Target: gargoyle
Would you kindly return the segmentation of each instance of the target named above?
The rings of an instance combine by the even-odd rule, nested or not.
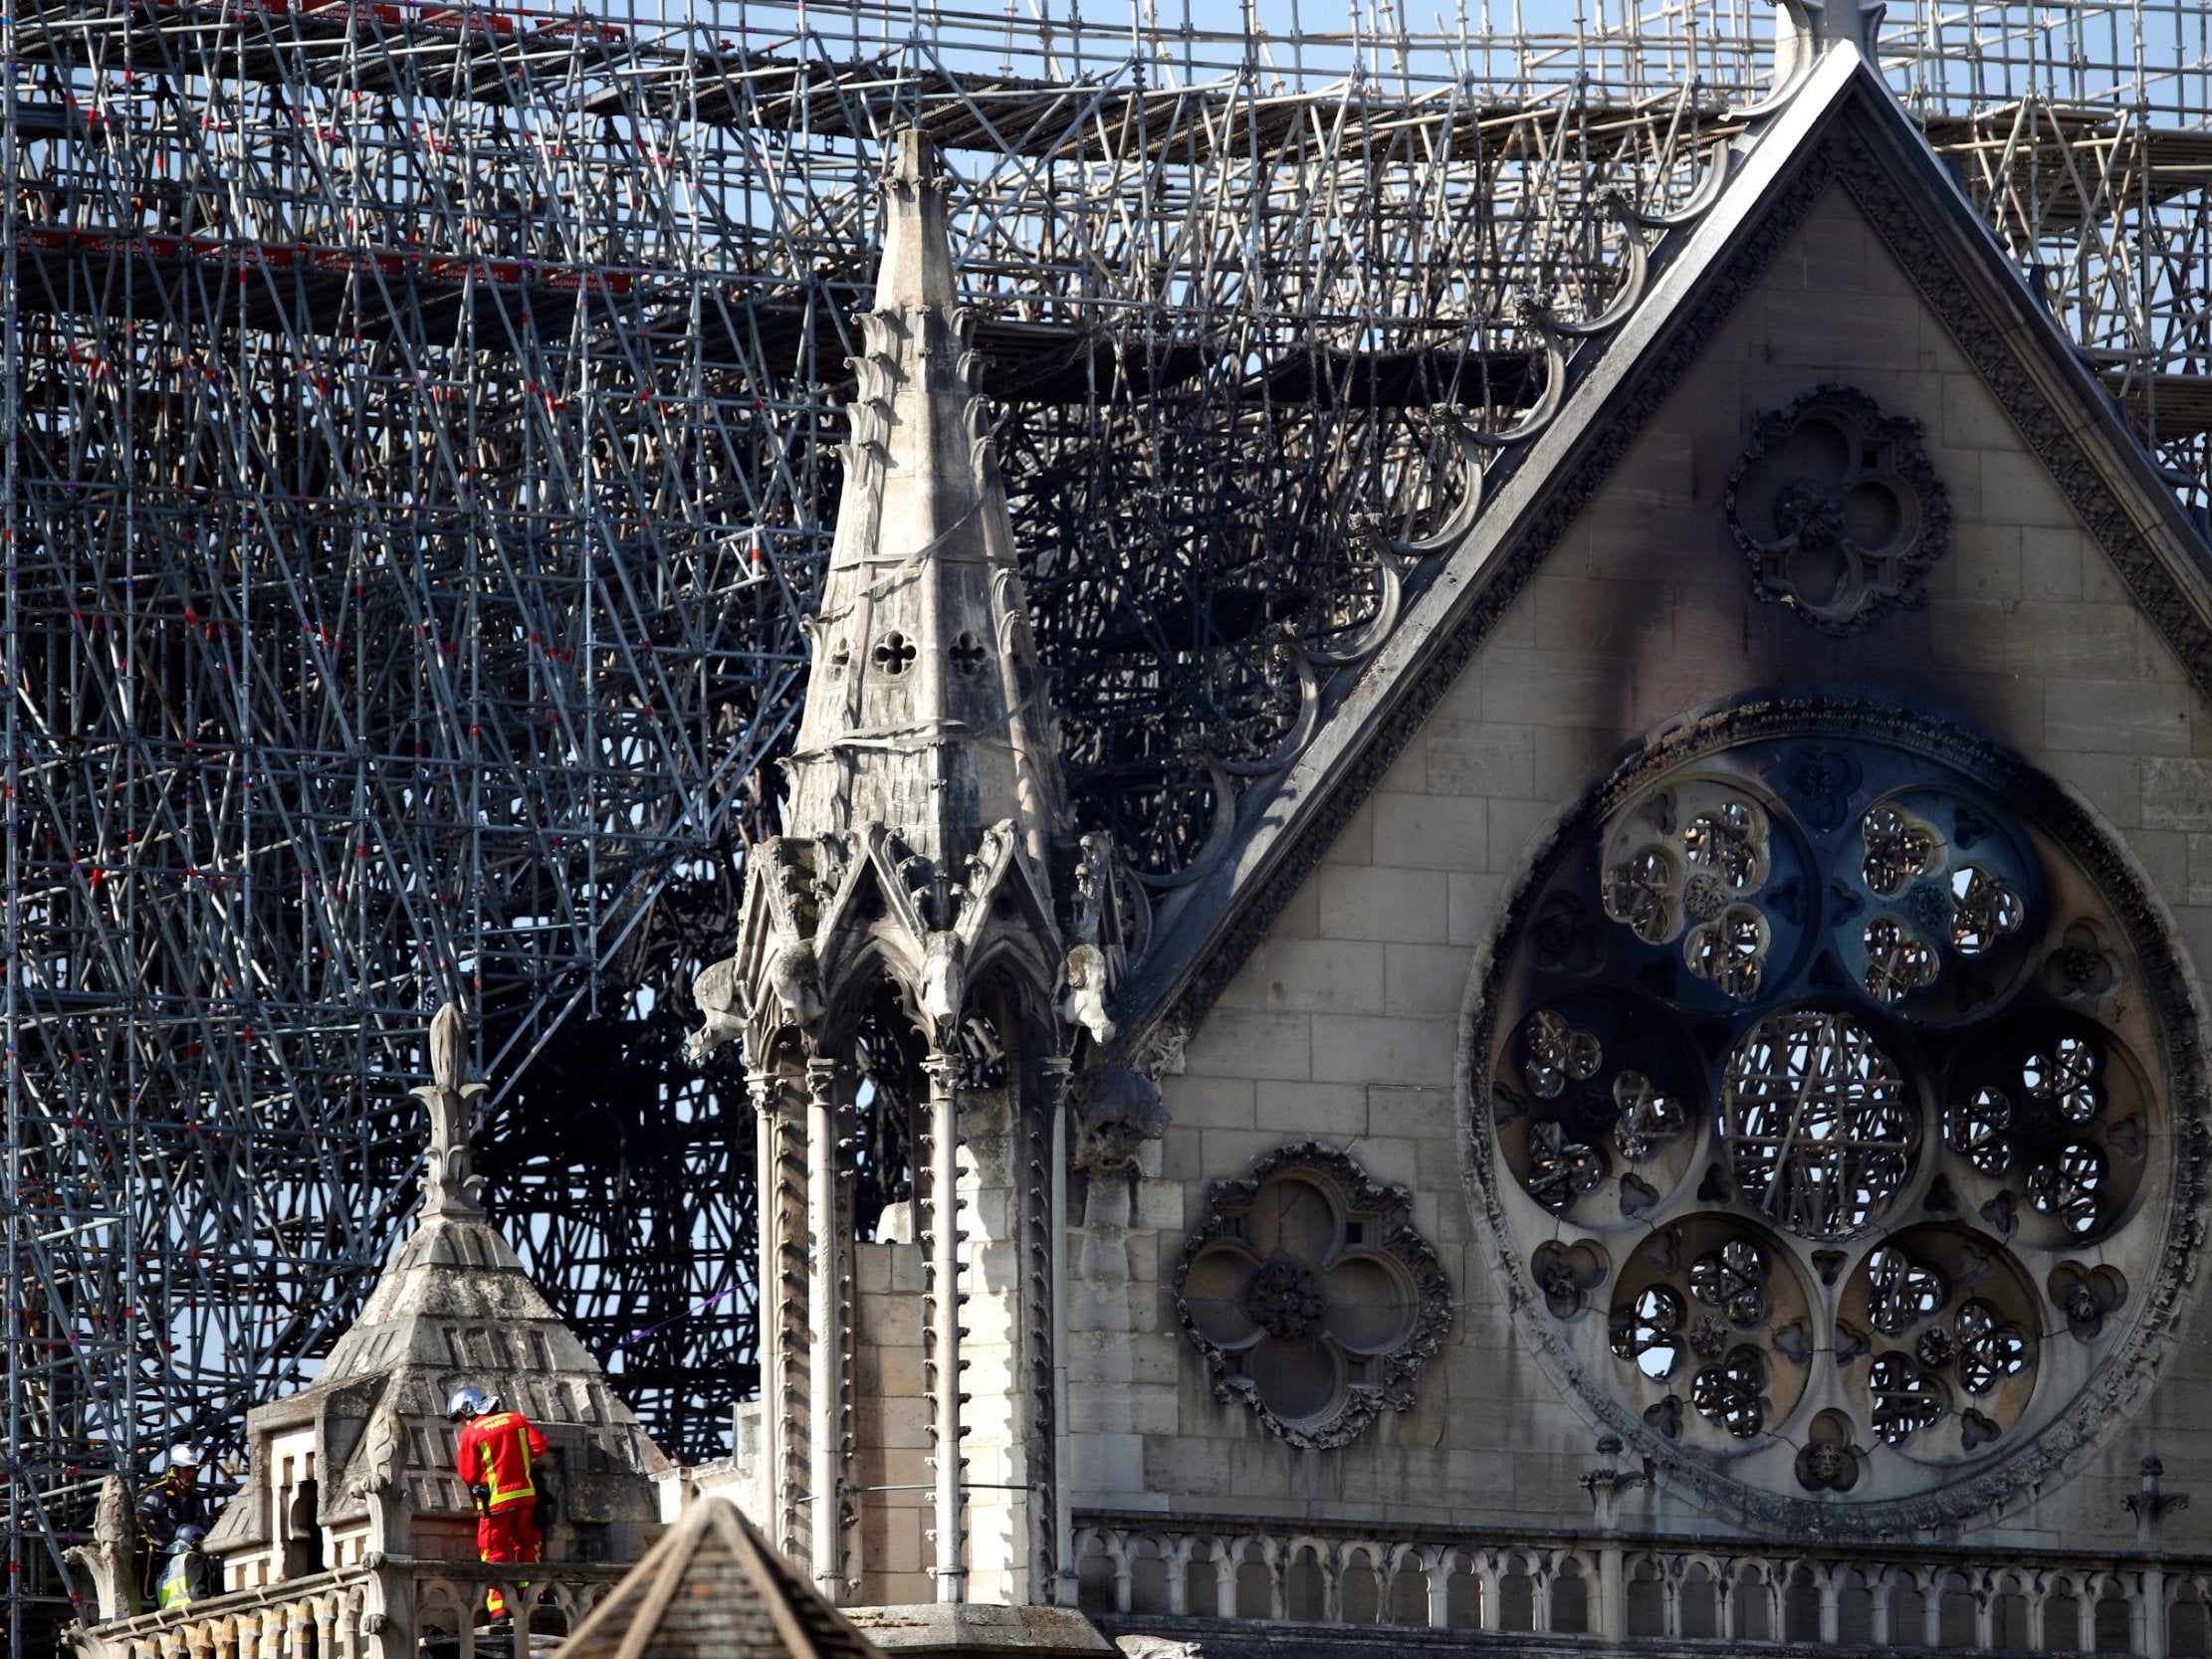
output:
[[[770,954],[765,971],[768,988],[793,1024],[810,1025],[822,1016],[825,1005],[821,994],[818,961],[810,941],[792,935],[779,940]]]
[[[1104,954],[1095,943],[1077,942],[1070,947],[1064,961],[1065,990],[1060,1005],[1061,1017],[1086,1029],[1097,1043],[1104,1044],[1113,1038],[1116,1027],[1106,1011],[1105,1000],[1108,989],[1108,965]]]
[[[691,1035],[686,1044],[686,1058],[698,1066],[716,1049],[742,1036],[750,1011],[745,998],[745,988],[737,977],[737,963],[733,957],[710,965],[694,980],[693,995],[707,1023]]]
[[[1077,1140],[1070,1158],[1076,1168],[1097,1172],[1114,1172],[1130,1166],[1144,1142],[1161,1139],[1171,1120],[1156,1087],[1142,1074],[1123,1066],[1103,1065],[1088,1068],[1074,1077],[1068,1087],[1076,1115]]]

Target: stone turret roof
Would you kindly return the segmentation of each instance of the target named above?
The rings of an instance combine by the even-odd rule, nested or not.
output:
[[[396,1250],[357,1322],[340,1338],[317,1379],[299,1393],[254,1411],[249,1430],[276,1430],[320,1420],[325,1451],[322,1505],[325,1521],[344,1520],[362,1506],[345,1491],[369,1421],[387,1401],[398,1412],[409,1445],[404,1477],[414,1514],[467,1516],[474,1506],[452,1467],[454,1431],[444,1409],[453,1389],[466,1383],[490,1388],[541,1426],[564,1456],[563,1506],[572,1521],[650,1520],[643,1477],[667,1465],[624,1404],[613,1394],[598,1363],[550,1306],[504,1238],[482,1215],[424,1217]],[[640,1476],[629,1501],[616,1501],[606,1477]]]
[[[561,1646],[562,1659],[874,1659],[880,1651],[789,1568],[730,1501],[710,1496],[696,1503]]]
[[[219,1555],[269,1543],[270,1505],[259,1500],[267,1446],[274,1436],[314,1427],[319,1520],[332,1527],[366,1517],[366,1502],[354,1488],[376,1448],[370,1424],[387,1411],[395,1416],[402,1455],[396,1463],[415,1517],[467,1520],[474,1506],[453,1468],[455,1431],[445,1412],[452,1390],[466,1384],[492,1389],[543,1427],[557,1457],[561,1512],[575,1523],[648,1523],[655,1517],[648,1477],[668,1464],[610,1388],[597,1361],[561,1321],[477,1202],[469,1167],[468,1121],[485,1086],[461,1081],[468,1040],[457,1009],[441,1013],[432,1030],[433,1085],[413,1091],[431,1110],[433,1129],[422,1211],[388,1262],[357,1321],[340,1337],[314,1382],[296,1393],[253,1409],[246,1429],[255,1475],[210,1533],[209,1550]]]

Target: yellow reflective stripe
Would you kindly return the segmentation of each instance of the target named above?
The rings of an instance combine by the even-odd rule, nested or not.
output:
[[[496,1483],[496,1475],[489,1435],[479,1443],[483,1477],[482,1484],[491,1488],[490,1506],[497,1507],[512,1498],[537,1496],[532,1479],[533,1473],[527,1426],[523,1419],[512,1413],[506,1413],[518,1437],[524,1466],[525,1485],[502,1489]]]
[[[491,1492],[491,1501],[495,1504],[506,1498],[536,1498],[539,1489],[531,1483],[531,1432],[521,1417],[516,1419],[516,1444],[522,1448],[522,1485],[502,1491],[496,1487]]]

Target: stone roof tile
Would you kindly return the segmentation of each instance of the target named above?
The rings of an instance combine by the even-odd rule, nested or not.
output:
[[[562,1645],[562,1659],[880,1659],[880,1651],[800,1578],[727,1499],[709,1496],[694,1504]]]

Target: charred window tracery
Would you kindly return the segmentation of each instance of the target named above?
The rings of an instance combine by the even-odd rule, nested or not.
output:
[[[897,1006],[886,985],[883,995],[861,1016],[854,1046],[860,1073],[853,1114],[851,1210],[857,1238],[876,1239],[886,1207],[913,1199],[912,1137],[915,1110],[927,1099],[921,1064],[925,1051],[913,1022]]]
[[[1477,1005],[1475,1159],[1489,1225],[1516,1234],[1510,1260],[1548,1268],[1547,1288],[1518,1306],[1549,1333],[1540,1351],[1580,1355],[1566,1373],[1608,1419],[1700,1480],[1833,1507],[1968,1490],[2007,1454],[2064,1418],[2090,1433],[2102,1427],[2080,1364],[2046,1375],[2047,1343],[2062,1334],[2118,1363],[2120,1333],[2156,1314],[2133,1289],[2161,1244],[2152,1200],[2173,1195],[2158,1068],[2180,1063],[2142,985],[2126,914],[2104,884],[2125,872],[2078,822],[2056,832],[2009,797],[2003,780],[2033,773],[1943,758],[1949,728],[1893,718],[1929,737],[1909,743],[1752,724],[1753,736],[1680,741],[1665,763],[1630,762],[1550,846],[1517,899]],[[2096,1267],[2060,1256],[2090,1246]]]

